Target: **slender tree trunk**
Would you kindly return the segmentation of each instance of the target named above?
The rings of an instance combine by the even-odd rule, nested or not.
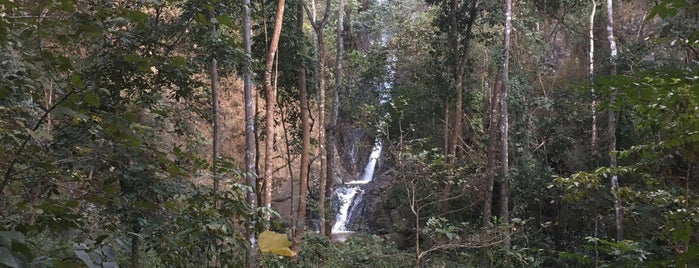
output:
[[[264,200],[266,208],[271,208],[272,198],[272,184],[273,176],[272,157],[274,142],[274,104],[276,99],[275,92],[272,82],[272,71],[280,37],[281,32],[284,9],[285,0],[279,0],[278,2],[271,42],[270,43],[266,59],[266,67],[264,75],[266,104],[266,124],[265,139],[266,145],[265,149],[264,172],[264,179],[265,187]],[[268,222],[265,224],[269,225],[270,215],[266,213],[265,218]]]
[[[307,205],[306,201],[308,193],[309,158],[310,142],[310,124],[308,98],[306,80],[305,59],[302,58],[299,70],[298,86],[300,93],[301,118],[302,128],[302,136],[299,191],[298,200],[298,212],[296,222],[295,238],[293,250],[298,252],[302,235],[305,230],[306,216],[306,209]],[[298,19],[297,23],[299,36],[303,36],[303,10],[302,3],[299,1]],[[302,41],[301,50],[301,55],[305,55],[305,48]]]
[[[217,59],[216,59],[215,55],[212,55],[210,70],[211,96],[212,116],[212,165],[213,187],[214,194],[218,192],[220,187],[218,175],[218,163],[220,156],[220,126],[219,109],[218,86],[219,80]],[[218,36],[218,23],[213,23],[211,30],[214,36]],[[209,20],[215,16],[214,12],[210,11],[208,15]],[[216,202],[215,207],[219,206],[218,202]]]
[[[46,91],[46,101],[45,110],[48,111],[53,104],[54,91],[53,90],[53,83],[51,83],[49,87]],[[46,129],[47,133],[52,134],[53,127],[51,114],[46,115]]]
[[[444,145],[443,143],[444,148],[443,150],[445,155],[449,155],[449,151],[450,145],[449,147],[450,140],[449,129],[450,131],[449,124],[449,99],[447,96],[444,101],[444,107],[445,111],[444,116]]]
[[[336,153],[337,139],[336,141],[339,107],[339,92],[342,88],[342,78],[343,45],[344,40],[343,37],[343,20],[345,0],[339,0],[337,15],[336,44],[336,62],[334,71],[335,83],[332,94],[332,104],[330,121],[327,128],[327,142],[326,146],[327,158],[327,178],[328,182],[326,186],[326,196],[329,197],[332,195],[332,184],[334,176],[337,174],[335,159]],[[325,235],[331,236],[332,228],[332,219],[326,220]]]
[[[255,173],[255,151],[256,153],[255,142],[254,111],[253,106],[252,81],[251,56],[252,55],[251,42],[250,0],[244,0],[243,33],[243,39],[245,50],[244,81],[244,98],[245,104],[244,108],[245,118],[245,176],[247,185],[253,190],[246,194],[246,201],[254,208],[257,206],[257,200],[256,193],[257,185]],[[256,241],[254,229],[255,225],[254,217],[246,231],[246,237],[249,242],[246,259],[246,267],[250,268],[257,267],[256,254]]]
[[[509,225],[509,197],[510,193],[509,184],[509,153],[508,132],[509,128],[508,121],[508,102],[509,68],[510,36],[512,28],[512,0],[505,0],[505,26],[503,46],[504,52],[504,58],[502,72],[502,80],[500,101],[501,103],[501,157],[502,172],[500,194],[500,216],[503,224]],[[505,249],[509,251],[510,243],[509,235],[505,242]]]
[[[462,102],[463,68],[461,68],[463,59],[460,58],[459,38],[461,37],[458,21],[459,0],[451,0],[450,19],[451,27],[450,32],[451,54],[454,60],[453,73],[455,81],[455,87],[456,94],[454,114],[453,131],[447,154],[448,160],[452,165],[455,161],[455,151],[461,134],[462,116]],[[451,183],[448,183],[443,195],[448,195],[447,189],[451,188]],[[442,203],[447,202],[443,198]],[[447,204],[442,204],[443,206]]]
[[[459,9],[459,1],[452,0],[452,41],[452,53],[455,58],[455,79],[456,95],[454,115],[454,125],[452,139],[449,143],[449,147],[447,155],[450,163],[454,164],[457,158],[457,148],[459,143],[462,139],[463,125],[463,89],[464,73],[469,57],[470,40],[472,33],[472,27],[475,21],[478,11],[477,7],[478,1],[470,1],[468,21],[466,23],[466,28],[463,33],[459,32],[456,15]],[[448,209],[448,202],[450,193],[453,186],[453,181],[448,181],[443,191],[440,203],[440,210],[445,213]]]
[[[140,240],[138,235],[132,233],[131,238],[131,249],[130,264],[130,268],[138,268],[140,267],[139,262],[139,252]]]
[[[608,117],[608,131],[609,141],[610,167],[613,169],[617,167],[616,135],[617,121],[617,116],[615,110],[615,105],[617,89],[612,87],[610,95],[610,105]],[[616,61],[617,57],[617,48],[615,39],[613,26],[614,22],[613,17],[613,0],[606,0],[608,17],[607,24],[608,40],[610,44],[610,54],[611,74],[612,76],[617,75],[617,65]],[[611,186],[614,199],[614,203],[616,231],[616,238],[618,242],[624,239],[623,228],[623,210],[620,199],[618,197],[617,193],[619,186],[617,173],[613,173],[611,180]]]
[[[318,57],[316,66],[320,69],[317,69],[319,78],[318,83],[318,119],[320,128],[319,135],[319,156],[320,160],[319,197],[319,206],[320,234],[326,234],[327,222],[327,214],[326,193],[328,177],[327,176],[327,170],[326,137],[327,127],[325,121],[325,106],[326,98],[325,73],[324,69],[325,63],[324,59],[325,53],[323,42],[323,31],[321,29],[316,32],[317,39]]]
[[[594,156],[598,155],[597,142],[598,138],[597,129],[597,102],[594,87],[593,85],[594,81],[594,22],[596,11],[596,0],[591,0],[592,9],[590,14],[589,25],[589,78],[592,102],[591,100],[591,113],[592,117],[591,136],[591,143],[593,157]]]
[[[218,161],[220,157],[220,139],[219,134],[220,130],[219,121],[220,123],[218,107],[219,106],[218,93],[218,71],[217,62],[216,58],[212,58],[211,63],[211,78],[212,110],[212,123],[213,127],[212,142],[212,163],[213,185],[213,189],[216,194],[219,190],[220,184],[218,176]]]
[[[491,226],[492,208],[493,190],[495,181],[496,167],[496,157],[498,133],[498,116],[499,104],[498,96],[501,84],[501,81],[497,81],[491,91],[490,97],[489,132],[487,155],[486,180],[486,189],[483,208],[483,223],[485,227]]]
[[[318,20],[316,13],[316,8],[315,1],[311,1],[312,7],[310,11],[304,5],[304,8],[307,12],[314,30],[313,39],[315,62],[314,83],[317,87],[318,97],[318,123],[320,127],[318,138],[318,149],[320,161],[319,190],[319,208],[320,234],[326,234],[327,221],[326,218],[327,212],[326,207],[326,194],[328,190],[327,183],[327,164],[325,151],[326,141],[325,135],[327,126],[325,124],[325,103],[326,99],[325,92],[326,88],[325,81],[325,54],[323,30],[327,22],[329,14],[329,9],[331,1],[327,0],[322,20]]]
[[[465,67],[463,63],[458,63],[456,70],[456,86],[456,94],[454,116],[454,132],[452,136],[452,140],[450,143],[451,147],[449,151],[453,161],[457,158],[457,148],[462,135],[463,129],[463,89],[464,71],[464,67]],[[467,59],[461,59],[464,63]]]

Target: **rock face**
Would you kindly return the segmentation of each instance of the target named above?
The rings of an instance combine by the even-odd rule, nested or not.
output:
[[[343,126],[340,127],[338,150],[340,157],[341,166],[346,170],[348,174],[355,175],[361,170],[361,163],[366,160],[359,156],[361,156],[360,150],[362,139],[365,135],[365,130],[361,128],[350,128]]]
[[[408,239],[412,234],[412,217],[409,208],[399,206],[401,200],[408,198],[399,184],[394,184],[392,176],[384,167],[382,172],[377,173],[373,182],[367,185],[363,199],[361,217],[350,223],[350,227],[355,230],[381,236],[393,243],[400,248],[408,245]]]
[[[398,199],[409,197],[401,195],[402,189],[394,188],[401,186],[393,184],[392,179],[389,172],[384,171],[377,174],[373,182],[368,185],[365,191],[363,203],[362,219],[362,223],[367,232],[375,234],[401,233],[411,230],[409,209],[398,206]]]

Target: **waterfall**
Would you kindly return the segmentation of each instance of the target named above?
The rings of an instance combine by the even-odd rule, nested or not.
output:
[[[332,229],[333,233],[348,231],[347,226],[351,221],[357,212],[356,207],[361,201],[364,192],[362,186],[372,181],[375,173],[375,168],[381,153],[383,146],[380,140],[377,138],[374,145],[366,166],[362,175],[353,181],[347,182],[341,187],[335,190],[335,194],[338,198],[341,204],[335,218],[335,223]]]
[[[375,140],[371,153],[363,172],[359,177],[349,182],[345,182],[342,186],[335,190],[334,194],[341,204],[338,210],[335,218],[335,222],[332,228],[332,233],[339,234],[349,232],[348,226],[352,221],[361,211],[360,205],[364,191],[363,187],[374,179],[376,165],[383,149],[383,144],[378,136]],[[390,92],[393,86],[393,82],[395,74],[395,67],[396,57],[390,52],[385,65],[385,75],[382,82],[377,87],[379,95],[378,100],[379,104],[383,105],[389,102],[391,98]],[[385,28],[379,40],[381,46],[386,48],[389,38],[389,34]],[[376,127],[380,130],[385,126],[386,122],[381,119]],[[378,4],[385,4],[386,0],[378,0]]]

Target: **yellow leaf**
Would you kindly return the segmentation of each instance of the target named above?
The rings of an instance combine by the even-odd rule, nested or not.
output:
[[[278,233],[271,231],[263,231],[259,236],[259,247],[261,252],[266,253],[270,253],[278,255],[283,256],[291,257],[297,254],[289,248],[292,244],[288,239],[286,235]]]

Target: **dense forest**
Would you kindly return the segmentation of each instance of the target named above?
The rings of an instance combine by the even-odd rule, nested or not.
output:
[[[695,267],[699,261],[699,1],[693,0],[191,0],[0,0],[0,267],[648,267]]]

